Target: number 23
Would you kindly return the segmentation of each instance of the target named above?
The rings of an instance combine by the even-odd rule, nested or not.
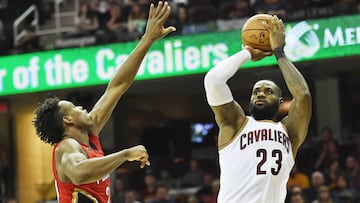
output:
[[[267,151],[264,149],[258,149],[256,152],[256,157],[261,157],[261,159],[259,163],[257,165],[257,175],[263,175],[267,173],[267,171],[266,171],[261,168],[263,165],[267,160]],[[276,158],[275,163],[277,164],[277,168],[271,168],[271,173],[274,175],[278,175],[278,174],[280,171],[282,164],[281,165],[282,159],[282,153],[280,150],[276,149],[274,149],[273,151],[272,149],[271,156],[275,158]]]

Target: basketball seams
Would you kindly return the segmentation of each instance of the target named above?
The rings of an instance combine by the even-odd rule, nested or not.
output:
[[[243,26],[242,31],[241,37],[243,45],[247,45],[257,49],[260,49],[264,51],[270,51],[271,49],[269,38],[269,33],[267,29],[262,25],[262,22],[265,21],[269,22],[272,17],[271,15],[267,14],[258,14],[248,19]]]
[[[269,46],[267,45],[256,44],[246,41],[247,40],[242,41],[245,42],[243,41],[247,42],[247,46],[248,45],[251,47],[255,47],[256,45],[256,48],[261,47],[267,48]]]

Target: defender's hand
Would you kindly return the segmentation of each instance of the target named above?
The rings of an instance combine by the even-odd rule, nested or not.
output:
[[[156,9],[153,3],[151,3],[149,13],[146,29],[143,37],[149,39],[153,41],[157,40],[163,37],[176,30],[176,28],[172,26],[165,28],[164,29],[164,24],[171,12],[171,9],[167,1],[163,2],[164,1],[159,1],[157,6]]]
[[[147,152],[147,151],[143,145],[137,145],[139,146],[132,147],[128,149],[129,154],[128,155],[128,161],[140,161],[140,168],[144,168],[146,166],[144,165],[150,166],[150,164],[149,159],[148,161],[149,156]]]

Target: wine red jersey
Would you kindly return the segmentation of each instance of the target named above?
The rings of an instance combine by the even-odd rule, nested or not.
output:
[[[59,203],[111,203],[110,182],[110,176],[108,175],[101,179],[91,183],[79,185],[76,185],[72,183],[65,183],[60,180],[59,179],[56,168],[55,155],[55,151],[58,146],[60,142],[55,144],[53,151],[52,164],[53,172],[55,180],[55,184],[57,193],[57,199]],[[90,146],[80,143],[81,147],[86,153],[88,158],[100,157],[104,156],[100,143],[98,136],[93,135],[89,135]]]

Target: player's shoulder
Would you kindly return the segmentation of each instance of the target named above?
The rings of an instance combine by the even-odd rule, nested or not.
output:
[[[56,153],[71,152],[80,151],[81,149],[80,143],[76,140],[72,138],[66,138],[59,142],[55,150]]]

